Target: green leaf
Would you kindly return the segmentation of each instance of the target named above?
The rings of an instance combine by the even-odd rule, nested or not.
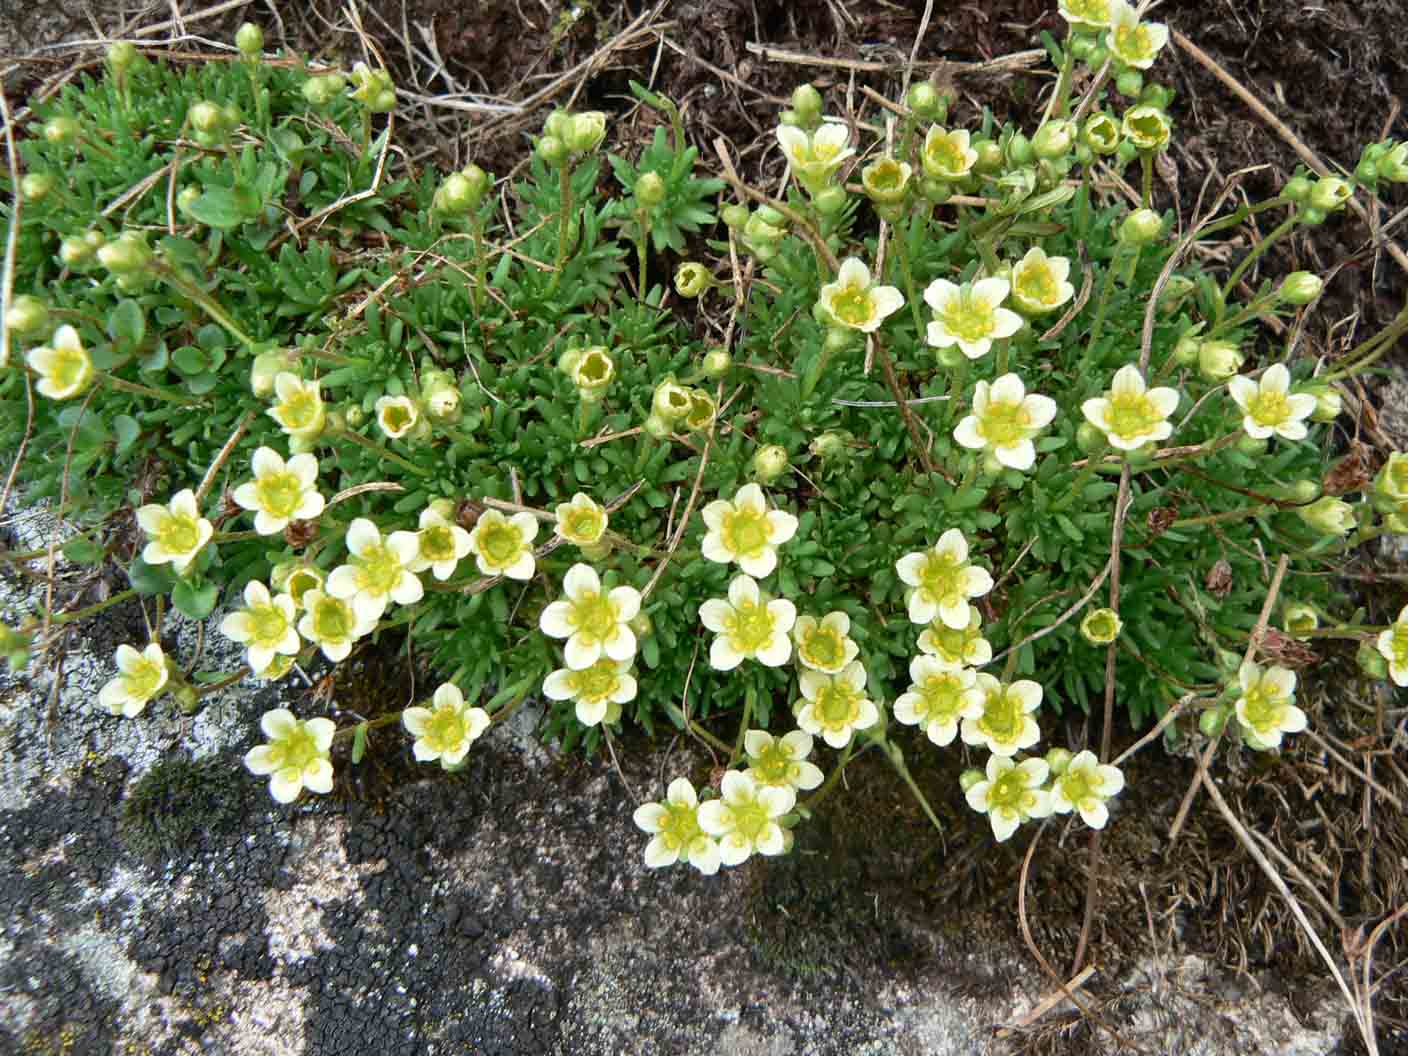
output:
[[[62,551],[66,559],[77,564],[86,565],[98,564],[103,558],[105,553],[105,549],[89,538],[82,536],[78,536],[63,544]]]
[[[250,218],[243,207],[242,196],[238,196],[233,189],[216,187],[207,190],[192,202],[188,208],[189,215],[198,222],[210,227],[225,230],[234,229]]]
[[[366,747],[368,723],[364,720],[355,727],[353,744],[351,752],[351,761],[355,765],[360,763],[364,755]]]
[[[144,310],[136,301],[131,299],[123,299],[110,311],[107,322],[107,331],[110,338],[115,341],[125,341],[135,345],[143,340],[146,330]]]
[[[171,597],[173,605],[177,610],[193,619],[202,620],[211,614],[219,597],[219,588],[216,584],[208,583],[196,588],[189,580],[179,580],[171,590]]]
[[[129,581],[133,589],[143,595],[157,595],[169,592],[176,580],[168,564],[150,565],[139,556],[132,562],[127,571]]]
[[[125,454],[139,438],[141,431],[139,423],[132,417],[124,414],[116,417],[113,422],[114,430],[117,440],[117,454]]]

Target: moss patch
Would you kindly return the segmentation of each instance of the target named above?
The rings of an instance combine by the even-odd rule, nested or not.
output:
[[[251,803],[253,787],[237,761],[219,755],[196,761],[181,756],[159,763],[138,781],[124,802],[119,831],[122,840],[132,853],[149,860],[183,856],[215,846],[237,833]]]

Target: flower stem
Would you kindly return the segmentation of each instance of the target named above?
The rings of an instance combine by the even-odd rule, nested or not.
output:
[[[555,293],[561,279],[567,256],[570,221],[574,208],[570,166],[565,163],[559,168],[559,186],[560,208],[558,248],[554,272],[548,288],[549,295]]]
[[[874,345],[887,385],[897,403],[900,414],[908,430],[912,446],[922,465],[926,474],[930,475],[934,473],[934,467],[930,459],[913,411],[900,388],[891,359],[882,342],[877,335]]]
[[[400,466],[410,472],[422,477],[428,477],[433,475],[433,471],[421,467],[407,459],[381,446],[351,430],[343,430],[332,434],[344,438],[369,451]]]
[[[1140,157],[1142,176],[1142,182],[1141,201],[1143,208],[1151,208],[1152,200],[1152,188],[1153,166],[1152,153],[1148,151],[1140,151]]]
[[[172,403],[185,406],[197,406],[202,403],[201,399],[183,396],[160,389],[124,380],[107,373],[99,372],[98,376],[107,384],[119,390],[150,397]]]
[[[155,274],[201,308],[217,323],[248,348],[254,349],[257,343],[251,336],[238,326],[213,297],[188,280],[173,268],[161,262],[157,262],[152,266]]]
[[[906,234],[898,224],[892,226],[893,240],[901,266],[907,297],[909,302],[918,340],[923,341],[926,333],[920,306],[920,299],[917,295]]]
[[[943,827],[905,764],[902,752],[898,745],[886,741],[880,742],[885,750],[885,755],[900,776],[908,786],[926,815],[937,830],[942,833]]]
[[[1283,221],[1245,255],[1233,271],[1222,289],[1222,298],[1224,302],[1238,282],[1247,271],[1267,250],[1296,226],[1297,218],[1293,213]]]
[[[1183,528],[1242,519],[1258,516],[1278,509],[1274,504],[1257,504],[1250,506],[1224,511],[1214,514],[1199,517],[1183,518],[1175,521],[1170,525],[1170,529]]]
[[[133,587],[111,596],[105,600],[75,611],[64,613],[54,617],[51,622],[54,625],[64,625],[98,613],[122,603],[136,596],[138,592]]]
[[[727,765],[731,766],[741,758],[743,754],[745,738],[754,709],[756,696],[756,689],[750,685],[746,692],[743,712],[734,746],[731,752]]]

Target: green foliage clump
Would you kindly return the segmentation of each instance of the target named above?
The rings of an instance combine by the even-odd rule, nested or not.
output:
[[[197,761],[181,755],[162,760],[138,780],[124,801],[118,833],[128,848],[142,858],[154,860],[178,856],[236,834],[253,803],[249,784],[233,772],[228,759],[212,756]]]

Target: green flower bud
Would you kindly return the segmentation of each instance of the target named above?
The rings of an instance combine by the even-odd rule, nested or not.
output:
[[[20,193],[23,200],[32,203],[38,203],[48,196],[55,187],[55,179],[50,173],[30,173],[21,178],[20,185]]]
[[[1196,336],[1190,334],[1181,337],[1175,345],[1173,354],[1177,363],[1186,366],[1191,366],[1200,363],[1202,343]]]
[[[815,87],[808,83],[804,83],[795,88],[791,97],[791,106],[796,115],[799,127],[814,128],[821,122],[823,103],[821,95]]]
[[[366,413],[360,405],[353,403],[346,406],[343,410],[344,419],[348,428],[353,429],[358,429],[366,422]]]
[[[66,116],[59,116],[46,121],[42,128],[42,134],[45,140],[51,144],[61,146],[69,145],[76,141],[81,132],[81,127],[74,118]]]
[[[770,484],[788,470],[790,466],[789,457],[786,449],[779,445],[767,445],[758,449],[751,462],[752,473],[758,482],[765,485]]]
[[[1185,275],[1173,274],[1167,280],[1160,295],[1158,308],[1161,313],[1168,315],[1175,313],[1186,299],[1192,294],[1196,287],[1195,281]]]
[[[733,357],[726,348],[716,347],[707,352],[703,359],[702,370],[706,377],[716,380],[726,376],[733,366]]]
[[[1217,383],[1226,381],[1238,372],[1243,364],[1244,358],[1237,345],[1229,341],[1215,340],[1203,342],[1199,347],[1198,364],[1200,373],[1206,380]]]
[[[717,408],[715,402],[709,393],[701,389],[695,388],[690,390],[691,409],[684,419],[685,426],[692,431],[700,431],[707,430],[714,422],[717,412]]]
[[[1122,621],[1114,610],[1107,608],[1091,610],[1083,619],[1080,628],[1081,635],[1093,645],[1107,645],[1115,641],[1122,629]]]
[[[1204,710],[1199,717],[1199,729],[1206,737],[1217,737],[1225,727],[1230,715],[1229,709],[1215,706]]]
[[[462,419],[462,395],[460,389],[453,376],[445,372],[436,371],[422,375],[422,397],[427,415],[432,421],[444,425],[454,425]]]
[[[1379,172],[1375,161],[1369,158],[1363,158],[1357,166],[1354,173],[1356,180],[1371,187],[1376,184],[1379,178]]]
[[[1254,458],[1264,455],[1268,449],[1269,445],[1267,440],[1254,438],[1244,434],[1237,441],[1235,445],[1236,450],[1244,455]]]
[[[1064,747],[1054,747],[1049,749],[1044,758],[1053,776],[1060,776],[1066,772],[1074,754]]]
[[[139,55],[134,45],[125,41],[118,41],[109,46],[106,55],[106,61],[109,67],[120,78],[138,60]]]
[[[250,385],[253,395],[259,398],[266,398],[273,394],[275,379],[282,372],[296,372],[286,352],[281,350],[261,353],[255,357],[251,366]]]
[[[1399,183],[1408,182],[1408,142],[1394,144],[1390,140],[1388,151],[1378,159],[1376,167],[1380,176],[1392,182]]]
[[[744,236],[751,244],[775,247],[786,234],[785,229],[766,221],[761,209],[750,216],[744,228]]]
[[[1319,276],[1305,271],[1296,271],[1285,277],[1279,289],[1278,296],[1283,302],[1294,305],[1305,305],[1316,299],[1323,289],[1323,282]]]
[[[832,217],[837,216],[845,207],[849,199],[848,193],[841,186],[830,186],[823,190],[813,198],[813,203],[816,208],[823,216]]]
[[[1326,536],[1342,537],[1353,531],[1358,526],[1354,509],[1350,504],[1331,496],[1325,496],[1310,504],[1298,507],[1294,510],[1308,526]]]
[[[59,259],[66,266],[70,268],[81,267],[90,261],[95,251],[94,247],[84,238],[80,236],[71,236],[63,239],[60,244]]]
[[[1089,146],[1082,142],[1077,144],[1073,151],[1073,155],[1075,162],[1081,165],[1090,165],[1096,156]]]
[[[394,109],[396,102],[396,91],[394,81],[385,69],[373,69],[363,62],[358,62],[353,68],[352,73],[353,89],[351,93],[352,98],[360,103],[372,113],[386,113]]]
[[[346,78],[340,73],[334,72],[311,77],[302,86],[303,97],[312,107],[323,108],[328,106],[346,89]]]
[[[143,236],[139,232],[129,230],[121,233],[118,238],[105,244],[97,250],[97,256],[100,264],[116,276],[134,276],[147,270],[152,262],[152,253]]]
[[[1318,226],[1324,223],[1328,215],[1325,210],[1311,206],[1303,209],[1298,215],[1298,219],[1307,226]]]
[[[171,695],[182,713],[186,715],[194,715],[199,709],[199,698],[194,688],[184,682],[170,688]]]
[[[1293,483],[1284,489],[1287,500],[1298,503],[1309,503],[1314,501],[1320,496],[1321,486],[1313,480],[1303,479]]]
[[[1078,448],[1086,455],[1097,455],[1103,453],[1108,445],[1108,438],[1104,432],[1088,421],[1084,421],[1077,427],[1076,440]]]
[[[836,431],[828,431],[814,438],[809,445],[809,450],[812,455],[824,461],[834,461],[846,457],[850,454],[847,434]]]
[[[1121,224],[1119,235],[1121,241],[1130,246],[1142,246],[1152,243],[1162,235],[1164,228],[1162,216],[1150,209],[1141,208],[1130,213]]]
[[[837,326],[828,326],[823,341],[824,354],[827,358],[843,353],[851,347],[857,339],[857,333],[849,328]]]
[[[1088,62],[1090,56],[1096,45],[1095,39],[1084,34],[1071,38],[1068,44],[1068,48],[1073,58],[1081,62]]]
[[[1303,202],[1307,200],[1312,190],[1312,182],[1303,175],[1296,175],[1287,181],[1282,190],[1282,196],[1296,202]]]
[[[941,348],[936,351],[937,362],[946,369],[953,370],[965,364],[968,361],[956,344]]]
[[[482,189],[477,195],[474,183],[461,172],[454,172],[447,176],[435,193],[432,204],[433,211],[455,216],[465,215],[474,208],[482,197]]]
[[[348,424],[344,408],[335,408],[325,411],[325,420],[324,431],[331,435],[342,433],[348,429]]]
[[[1076,130],[1073,122],[1057,119],[1043,124],[1037,131],[1032,141],[1032,147],[1037,157],[1044,160],[1055,160],[1066,156],[1071,150],[1075,142]]]
[[[737,230],[743,228],[747,223],[751,215],[747,206],[737,203],[732,203],[722,209],[721,216],[726,226],[731,230]]]
[[[961,774],[959,781],[962,791],[966,793],[972,787],[985,779],[985,775],[983,771],[976,769],[968,769]]]
[[[1142,73],[1134,69],[1129,69],[1122,72],[1116,77],[1115,84],[1117,92],[1127,98],[1135,99],[1139,97],[1143,89],[1144,82]]]
[[[1093,70],[1097,70],[1104,66],[1105,62],[1110,58],[1109,51],[1097,38],[1096,44],[1091,50],[1087,65]]]
[[[196,200],[200,198],[203,192],[200,188],[194,185],[187,185],[176,195],[176,207],[184,215],[189,215],[191,208]]]
[[[653,621],[649,614],[643,611],[637,611],[637,615],[628,621],[628,625],[638,639],[646,638],[653,634]]]
[[[199,133],[212,134],[223,131],[224,117],[222,109],[215,104],[206,100],[201,100],[191,105],[188,110],[187,119],[192,128]]]
[[[259,26],[249,22],[244,22],[239,28],[235,36],[236,47],[245,59],[250,60],[259,58],[262,53],[264,45],[264,35]]]
[[[647,209],[652,209],[664,202],[666,195],[666,188],[663,180],[656,172],[647,172],[640,175],[635,188],[635,194],[641,205]]]
[[[1330,386],[1325,386],[1317,386],[1309,390],[1316,397],[1316,407],[1311,416],[1312,420],[1324,423],[1334,422],[1342,412],[1343,406],[1342,396],[1339,390]]]
[[[644,422],[642,428],[644,433],[652,439],[663,440],[670,436],[672,431],[670,424],[652,413]]]
[[[1291,602],[1284,606],[1282,624],[1285,631],[1294,636],[1302,636],[1320,626],[1318,614],[1312,606],[1302,603]]]
[[[999,144],[991,140],[983,140],[970,143],[971,148],[976,152],[977,157],[972,170],[981,175],[989,175],[1000,171],[1003,166],[1004,157],[1003,152]]]
[[[1029,165],[1034,161],[1035,153],[1031,141],[1022,132],[1016,132],[1008,142],[1006,156],[1009,162],[1014,166],[1024,166]]]
[[[569,149],[579,154],[585,154],[596,150],[604,139],[606,128],[606,113],[598,111],[573,114],[569,132],[564,139]]]
[[[947,182],[936,178],[926,177],[920,182],[920,191],[926,200],[934,204],[943,204],[953,195],[953,189]]]
[[[50,316],[47,306],[39,298],[26,294],[14,297],[5,318],[6,324],[12,332],[21,337],[37,337],[47,335],[50,323]]]
[[[679,294],[688,299],[698,298],[713,285],[713,278],[709,271],[703,264],[691,261],[680,264],[675,276],[675,285]]]
[[[1344,206],[1353,194],[1353,187],[1346,181],[1337,177],[1327,176],[1316,181],[1309,195],[1309,205],[1328,214],[1339,210]]]
[[[1111,115],[1101,112],[1091,114],[1087,119],[1081,133],[1082,142],[1098,155],[1107,156],[1116,152],[1121,141],[1121,126]]]
[[[559,167],[566,163],[570,156],[570,152],[564,141],[555,136],[545,135],[538,139],[535,149],[544,162],[553,167]]]
[[[911,85],[906,98],[906,105],[921,120],[941,123],[946,120],[948,106],[946,98],[929,82],[925,81]]]

